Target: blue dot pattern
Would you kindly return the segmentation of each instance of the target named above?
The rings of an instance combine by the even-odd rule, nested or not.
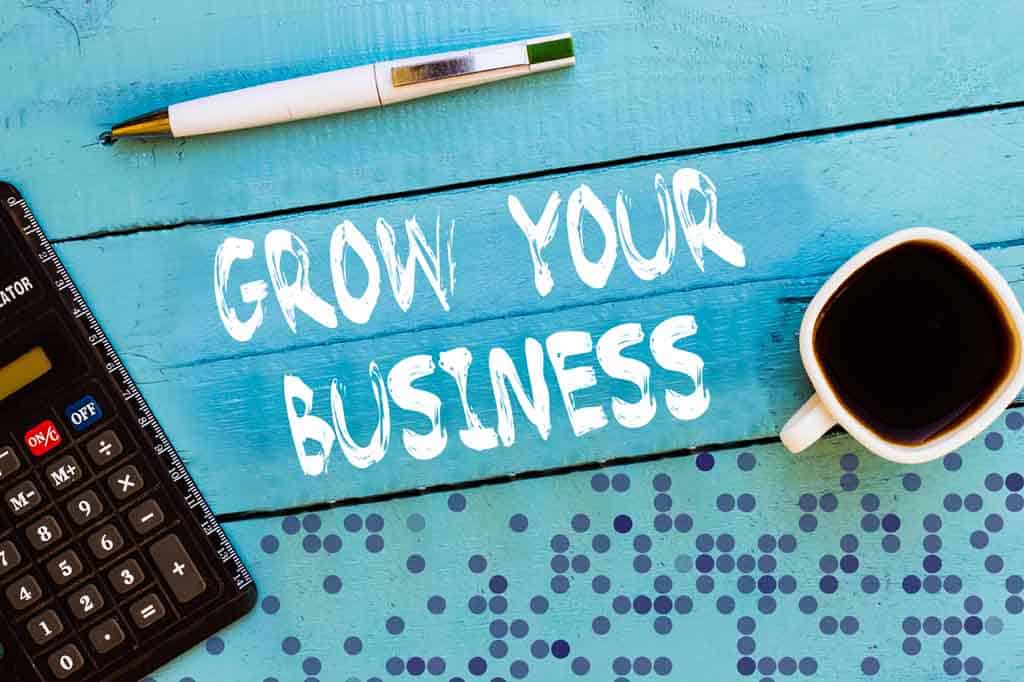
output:
[[[1024,462],[1015,456],[1024,445],[1024,416],[1014,411],[962,450],[924,466],[902,467],[872,456],[841,435],[817,446],[815,454],[794,458],[777,445],[695,455],[294,516],[228,525],[262,588],[255,612],[146,682],[210,681],[228,679],[382,682],[419,678],[454,682],[526,680],[784,680],[956,679],[970,681],[1019,679],[1019,644],[1024,634]]]

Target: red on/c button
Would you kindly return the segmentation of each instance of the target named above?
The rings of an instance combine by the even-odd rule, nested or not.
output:
[[[24,437],[24,440],[32,455],[39,457],[58,446],[62,443],[62,438],[58,429],[52,420],[44,420],[44,421],[27,431]]]

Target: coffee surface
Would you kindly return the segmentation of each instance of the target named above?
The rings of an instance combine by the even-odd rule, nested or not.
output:
[[[919,445],[952,429],[971,417],[992,395],[1004,377],[1012,370],[1018,349],[1012,329],[995,295],[974,271],[948,250],[931,242],[906,242],[880,255],[858,270],[826,303],[813,335],[813,347],[826,378],[845,407],[859,420],[885,440],[904,445]]]

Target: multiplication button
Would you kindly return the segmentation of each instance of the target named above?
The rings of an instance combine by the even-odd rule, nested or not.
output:
[[[16,452],[13,448],[7,446],[0,448],[0,482],[7,480],[21,468],[21,462]]]
[[[136,494],[142,490],[144,486],[144,481],[142,476],[135,466],[129,465],[112,474],[108,479],[108,485],[111,492],[118,501],[126,499]]]

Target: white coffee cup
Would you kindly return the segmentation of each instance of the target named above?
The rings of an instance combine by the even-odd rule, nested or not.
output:
[[[925,462],[944,455],[958,448],[988,427],[1016,397],[1024,384],[1024,365],[1020,352],[1024,345],[1024,313],[1010,286],[995,268],[966,243],[948,232],[929,227],[916,227],[895,232],[863,249],[835,272],[811,301],[802,319],[799,344],[803,365],[816,393],[790,418],[779,435],[783,443],[792,453],[801,452],[838,424],[870,451],[891,461],[908,464]],[[813,343],[817,322],[830,299],[854,273],[881,254],[898,245],[919,241],[932,243],[945,248],[978,276],[1002,308],[1014,336],[1015,347],[1011,364],[985,402],[964,421],[920,444],[908,445],[887,440],[870,428],[843,405],[824,373]]]

